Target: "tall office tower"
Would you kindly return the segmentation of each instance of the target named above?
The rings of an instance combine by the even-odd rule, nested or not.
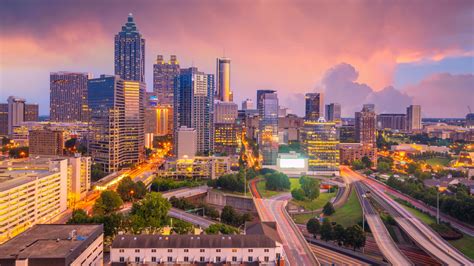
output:
[[[179,159],[193,159],[197,152],[197,131],[193,128],[189,128],[185,126],[181,126],[183,127],[178,128],[176,134],[177,145],[176,148],[176,157]]]
[[[88,79],[92,77],[87,73],[61,72],[52,72],[50,75],[50,120],[56,122],[65,122],[88,121],[87,116],[87,87]]]
[[[232,101],[232,94],[230,86],[230,65],[231,61],[230,58],[217,58],[216,61],[216,82],[217,86],[216,90],[217,94],[217,99],[221,101],[226,102]]]
[[[111,76],[101,75],[100,78],[90,79],[88,83],[88,105],[91,112],[91,138],[89,141],[89,151],[94,163],[101,165],[104,171],[108,173],[117,171],[122,167],[121,150],[121,134],[125,125],[125,110],[124,87],[124,82],[119,76]]]
[[[326,106],[326,111],[325,109],[326,116],[325,116],[327,121],[332,122],[336,122],[336,124],[340,124],[342,120],[341,119],[341,105],[338,103],[331,103],[327,105]]]
[[[9,135],[13,134],[13,128],[19,125],[24,121],[24,119],[25,99],[19,98],[12,96],[10,96],[7,101],[8,103],[8,133]]]
[[[177,140],[176,131],[183,126],[196,129],[197,138],[197,152],[201,154],[211,154],[213,146],[213,119],[212,115],[214,90],[213,83],[208,80],[213,77],[200,71],[194,67],[186,69],[181,69],[175,88],[174,95],[173,117],[174,121],[173,125],[175,134],[174,138],[175,144],[175,153],[176,155]]]
[[[374,110],[373,105],[364,105],[361,112],[355,112],[355,135],[356,141],[364,145],[368,145],[375,148],[376,146],[376,115]]]
[[[303,148],[308,157],[308,170],[313,174],[339,174],[339,150],[337,147],[339,141],[335,122],[326,122],[324,118],[321,118],[316,121],[312,120],[308,120],[304,122],[304,126],[301,133],[301,139],[303,143]]]
[[[278,99],[276,91],[270,90],[257,90],[257,108],[259,112],[259,127],[258,142],[262,152],[263,160],[263,165],[275,165],[276,163],[278,152],[278,109],[279,111]]]
[[[305,96],[305,120],[308,120],[317,121],[319,118],[324,116],[324,109],[323,94],[321,93],[307,93]]]
[[[122,26],[122,30],[115,36],[115,56],[114,60],[115,68],[115,75],[119,75],[122,79],[127,80],[145,82],[145,40],[139,32],[134,21],[132,14],[129,14],[126,25]]]
[[[39,108],[38,104],[25,104],[24,115],[24,121],[39,121]]]
[[[466,116],[465,120],[465,124],[467,128],[474,128],[474,113],[468,113]],[[1,114],[1,109],[0,111],[0,116]],[[0,134],[1,136],[1,132]]]
[[[254,110],[255,108],[253,101],[251,99],[247,98],[246,100],[242,102],[242,110]]]
[[[419,105],[410,105],[407,109],[407,129],[410,131],[422,130],[421,117],[421,106]]]
[[[406,115],[404,114],[381,114],[377,116],[377,128],[379,129],[400,130],[406,130]]]
[[[63,155],[64,144],[64,131],[60,130],[40,129],[42,130],[29,130],[29,152],[31,156],[39,155],[43,155],[54,156]]]
[[[0,136],[7,136],[8,134],[8,104],[6,103],[0,103]]]
[[[240,131],[236,124],[236,121],[238,113],[238,105],[232,102],[228,102],[216,101],[214,104],[214,152],[216,153],[232,155],[237,153],[240,141]]]
[[[173,105],[173,96],[175,84],[175,80],[180,72],[180,68],[179,63],[176,56],[172,54],[169,62],[165,62],[162,55],[158,55],[155,63],[153,66],[153,91],[157,96],[159,104],[166,104]]]
[[[121,146],[121,159],[123,164],[128,165],[139,163],[145,160],[145,131],[144,127],[145,113],[144,107],[145,97],[145,84],[141,82],[124,80],[123,82],[125,110],[124,115],[124,126],[120,136]]]

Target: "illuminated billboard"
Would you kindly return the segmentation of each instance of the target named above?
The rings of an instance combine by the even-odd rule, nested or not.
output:
[[[304,169],[305,167],[305,159],[303,158],[280,158],[279,163],[279,167],[282,169],[295,168],[300,169]]]

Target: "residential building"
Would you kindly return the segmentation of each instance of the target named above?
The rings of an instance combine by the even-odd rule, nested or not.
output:
[[[251,110],[255,109],[255,106],[252,100],[248,98],[242,102],[242,110]]]
[[[373,105],[364,105],[364,106],[361,112],[355,112],[355,137],[356,141],[369,146],[376,147],[376,115],[374,110]]]
[[[6,103],[0,103],[0,137],[3,136],[7,136],[8,134],[8,104]]]
[[[339,130],[339,138],[341,143],[354,143],[356,142],[355,131],[355,126],[353,125],[348,124],[346,125],[343,124],[342,126],[338,128]]]
[[[238,114],[238,107],[236,103],[230,102],[215,101],[214,106],[214,152],[222,154],[230,154],[228,155],[236,154],[239,146],[240,140],[240,131],[237,126],[236,121]]]
[[[31,156],[42,155],[47,155],[52,156],[63,155],[64,146],[65,142],[64,137],[64,132],[61,130],[57,130],[43,129],[41,130],[31,130],[29,133],[29,153]]]
[[[67,197],[68,163],[67,159],[53,159],[44,164],[37,165],[33,164],[18,163],[14,160],[9,160],[1,162],[0,167],[3,171],[0,171],[0,208],[2,211],[0,214],[0,244],[28,229],[30,227],[39,223],[46,223],[67,209]]]
[[[362,145],[361,143],[341,143],[336,147],[339,149],[340,155],[340,162],[341,164],[350,165],[353,161],[357,160],[361,160],[364,156],[370,158],[373,164],[376,165],[376,159],[377,157],[376,150],[366,145]]]
[[[164,60],[162,55],[158,55],[155,63],[153,66],[153,92],[157,95],[158,103],[168,105],[173,105],[173,97],[176,79],[180,73],[180,66],[178,61],[176,55],[171,55],[169,62],[167,62]]]
[[[175,133],[174,140],[174,147],[178,147],[176,132],[183,126],[196,129],[197,138],[197,152],[200,154],[212,154],[213,148],[213,100],[214,90],[213,83],[208,80],[213,79],[213,75],[209,75],[199,71],[194,67],[186,69],[181,69],[177,84],[176,83],[174,94],[174,104],[173,108],[174,114],[174,120],[173,124]]]
[[[70,177],[68,179],[68,197],[69,205],[74,207],[76,202],[85,198],[87,193],[91,187],[91,170],[92,162],[91,157],[83,156],[76,154],[72,157],[67,157],[69,164],[71,168],[69,173]]]
[[[305,120],[308,120],[317,121],[320,117],[324,117],[324,107],[323,94],[321,93],[306,93],[305,98]]]
[[[187,128],[186,126],[181,126],[176,133],[176,138],[177,136],[176,143],[177,143],[176,150],[176,157],[179,159],[193,159],[197,152],[197,133],[195,129],[191,128]]]
[[[232,96],[230,78],[230,70],[231,72],[230,65],[231,61],[230,58],[216,58],[216,85],[217,100],[225,102],[229,102],[233,101]]]
[[[275,222],[264,222],[260,223],[246,223],[246,234],[230,235],[123,235],[116,236],[111,247],[111,262],[115,265],[125,265],[132,262],[136,265],[143,265],[151,263],[187,264],[194,265],[208,264],[217,265],[227,264],[250,265],[282,265],[284,259],[282,242],[278,234]]]
[[[99,266],[103,265],[103,225],[92,224],[88,225],[44,224],[36,225],[27,231],[19,235],[0,246],[0,265],[20,265],[24,266],[43,265],[84,265]]]
[[[26,103],[25,105],[24,116],[24,121],[39,121],[39,108],[38,104],[30,104]]]
[[[14,132],[10,137],[15,143],[19,143],[20,145],[29,146],[29,131],[41,130],[64,131],[64,141],[74,138],[84,143],[86,143],[88,139],[89,131],[89,127],[87,122],[48,122],[28,121],[22,123],[14,128]]]
[[[158,169],[157,176],[167,178],[188,178],[193,179],[197,178],[210,179],[215,179],[223,175],[231,172],[231,168],[232,162],[230,157],[226,156],[194,156],[191,158],[182,157],[182,159],[170,160],[165,162],[163,169]]]
[[[327,105],[326,104],[325,116],[327,121],[332,122],[337,122],[335,123],[340,124],[342,123],[341,116],[341,105],[338,103],[331,103]]]
[[[377,117],[377,128],[380,129],[395,130],[402,131],[406,130],[406,120],[407,122],[406,114],[379,114]]]
[[[290,142],[299,141],[300,133],[302,127],[303,127],[304,123],[304,119],[299,117],[295,115],[290,114],[285,117],[279,117],[278,120],[278,132],[283,134],[286,139],[286,143]]]
[[[57,122],[67,122],[88,121],[87,113],[87,89],[88,79],[93,77],[89,73],[67,72],[52,72],[50,75],[50,121]]]
[[[278,152],[278,111],[279,107],[278,102],[278,97],[276,91],[270,90],[257,90],[257,108],[259,112],[259,122],[258,141],[262,156],[263,159],[262,164],[265,165],[275,165],[276,163]]]
[[[306,119],[301,135],[302,146],[308,158],[308,174],[313,175],[320,174],[339,175],[339,151],[337,147],[339,140],[337,135],[336,122],[326,122],[324,118],[322,117],[316,121]]]
[[[422,129],[421,118],[421,106],[419,105],[410,105],[407,109],[407,127],[408,131],[417,131]]]
[[[115,74],[125,80],[145,82],[145,39],[143,39],[134,21],[133,15],[130,13],[124,26],[122,26],[122,30],[115,35],[115,54],[114,58]]]
[[[19,125],[20,123],[24,121],[24,119],[25,99],[20,98],[12,96],[11,96],[7,99],[8,105],[8,133],[10,136],[13,132],[14,127]]]

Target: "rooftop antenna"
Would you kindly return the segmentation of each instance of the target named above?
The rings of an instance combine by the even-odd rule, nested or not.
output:
[[[469,105],[467,107],[469,111],[469,113],[472,113],[472,111]]]

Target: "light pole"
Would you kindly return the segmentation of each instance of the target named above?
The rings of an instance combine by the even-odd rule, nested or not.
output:
[[[437,218],[436,216],[437,220],[437,224],[439,224],[439,187],[441,186],[437,185],[436,187],[437,191]]]

